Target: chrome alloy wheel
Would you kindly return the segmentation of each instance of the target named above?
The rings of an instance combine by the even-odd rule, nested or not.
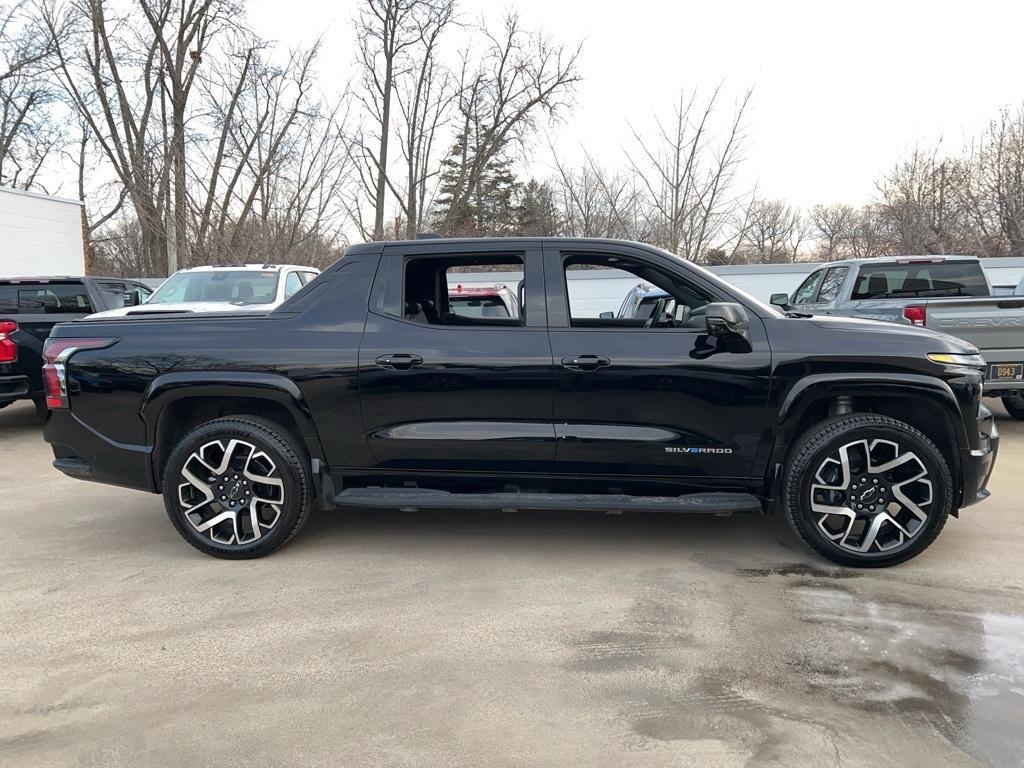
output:
[[[251,443],[237,439],[213,441],[206,443],[188,457],[182,466],[178,497],[185,517],[196,532],[221,545],[247,545],[258,540],[274,528],[280,518],[285,499],[284,484],[276,465],[268,455]]]
[[[828,455],[819,465],[810,488],[810,507],[819,530],[839,547],[855,553],[888,552],[908,543],[924,528],[933,500],[933,486],[926,466],[914,451],[904,450],[894,441],[882,439],[862,439],[843,445]]]

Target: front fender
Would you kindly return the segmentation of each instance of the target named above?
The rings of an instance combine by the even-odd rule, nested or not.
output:
[[[810,405],[822,399],[840,396],[860,396],[927,397],[943,407],[953,419],[955,428],[959,428],[958,441],[962,437],[961,445],[966,445],[966,433],[964,429],[962,409],[949,384],[938,378],[919,374],[851,373],[810,374],[796,382],[786,394],[780,406],[776,421],[779,427],[796,423]]]
[[[948,383],[939,378],[918,374],[836,372],[809,375],[795,382],[782,399],[775,422],[775,440],[770,465],[776,468],[774,478],[769,478],[769,484],[774,485],[793,443],[799,436],[799,430],[805,426],[803,417],[812,406],[841,396],[897,399],[925,399],[939,408],[948,418],[948,425],[955,440],[957,449],[952,457],[954,477],[959,472],[962,454],[970,450],[971,443],[965,422],[962,405]]]

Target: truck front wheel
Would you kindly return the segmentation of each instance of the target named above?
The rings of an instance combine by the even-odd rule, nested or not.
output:
[[[852,414],[832,418],[810,429],[799,440],[786,469],[783,490],[783,503],[787,519],[799,536],[818,553],[838,564],[863,567],[883,567],[906,561],[927,548],[943,528],[953,504],[954,492],[949,466],[939,449],[920,431],[896,419],[872,414]]]
[[[312,481],[304,453],[291,433],[274,422],[249,416],[217,418],[192,430],[180,440],[168,460],[163,477],[163,494],[166,510],[176,529],[192,546],[209,555],[229,559],[255,558],[270,554],[291,539],[304,525],[312,506]]]

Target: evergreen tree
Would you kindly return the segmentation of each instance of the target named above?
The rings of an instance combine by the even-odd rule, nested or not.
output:
[[[553,191],[549,185],[531,178],[529,182],[521,188],[516,207],[517,234],[525,236],[555,236],[560,234],[560,222]]]
[[[518,224],[516,200],[519,185],[510,160],[504,151],[500,151],[487,161],[474,182],[470,170],[477,162],[475,149],[477,145],[471,124],[467,121],[455,140],[447,156],[443,161],[434,218],[435,230],[444,236],[459,237],[508,236],[516,233]]]

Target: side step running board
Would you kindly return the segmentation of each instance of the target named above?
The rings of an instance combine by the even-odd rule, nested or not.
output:
[[[729,492],[687,494],[676,496],[637,496],[610,494],[487,493],[454,493],[433,489],[368,487],[347,489],[335,496],[334,503],[339,507],[397,508],[404,510],[437,509],[565,510],[594,510],[610,512],[637,511],[658,511],[674,513],[696,513],[727,515],[734,512],[761,511],[762,506],[758,498],[750,494]]]

